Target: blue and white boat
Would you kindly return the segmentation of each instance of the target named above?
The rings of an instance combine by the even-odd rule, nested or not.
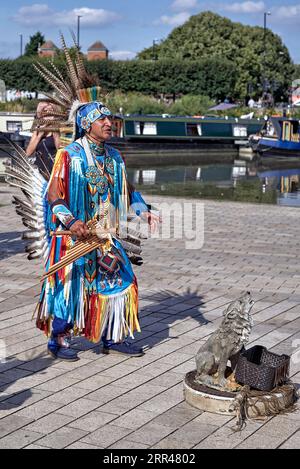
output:
[[[293,157],[300,157],[300,120],[282,117],[271,117],[266,123],[260,134],[250,138],[250,144],[255,152],[256,152],[262,156],[272,156]]]

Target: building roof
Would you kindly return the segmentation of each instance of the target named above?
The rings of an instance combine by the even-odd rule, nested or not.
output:
[[[88,52],[93,52],[104,51],[108,51],[108,50],[104,44],[100,41],[98,41],[93,44],[93,45],[89,47]]]
[[[57,48],[54,43],[50,40],[48,41],[46,41],[40,48],[40,50],[53,50],[57,49]]]

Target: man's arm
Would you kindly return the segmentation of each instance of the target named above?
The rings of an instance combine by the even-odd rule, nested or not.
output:
[[[26,150],[26,154],[28,157],[32,156],[35,152],[37,147],[43,136],[43,132],[39,132],[35,131],[33,133],[27,148]]]
[[[71,231],[78,239],[86,239],[89,235],[89,231],[88,227],[85,223],[80,220],[76,220],[69,208],[65,200],[64,187],[64,180],[59,178],[54,174],[51,179],[48,190],[48,200],[51,206],[52,213],[57,217],[67,230]]]

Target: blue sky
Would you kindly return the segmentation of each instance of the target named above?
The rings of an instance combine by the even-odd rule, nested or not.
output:
[[[76,31],[77,15],[81,15],[81,44],[84,52],[95,40],[101,40],[110,51],[113,58],[131,58],[142,49],[151,45],[154,39],[158,40],[166,38],[173,28],[183,23],[192,15],[207,10],[211,10],[222,15],[249,25],[263,25],[263,12],[268,11],[272,12],[268,18],[268,26],[275,32],[280,35],[289,49],[294,61],[300,64],[300,0],[271,0],[226,0],[218,0],[214,3],[198,0],[112,0],[108,2],[87,0],[38,0],[34,1],[26,0],[14,0],[10,7],[8,1],[0,0],[0,57],[16,57],[20,50],[20,34],[23,34],[25,44],[31,35],[39,30],[47,37],[59,46],[59,30],[63,31],[68,39],[70,27]]]

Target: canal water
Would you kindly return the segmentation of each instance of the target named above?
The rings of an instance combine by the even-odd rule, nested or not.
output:
[[[140,168],[127,168],[130,181],[136,188],[146,194],[197,198],[206,199],[227,200],[245,202],[275,204],[289,206],[300,206],[300,160],[294,159],[279,158],[270,160],[265,159],[259,162],[246,162],[238,159],[231,164],[215,164],[191,166],[176,166]]]
[[[139,190],[145,194],[185,197],[204,199],[227,200],[244,202],[276,204],[287,206],[300,206],[300,159],[290,158],[264,159],[260,161],[247,162],[240,160],[234,160],[234,154],[232,158],[232,163],[228,163],[228,155],[226,155],[226,163],[222,164],[215,163],[180,166],[175,164],[171,166],[151,166],[151,159],[147,167],[130,165],[127,169],[130,182]],[[3,183],[3,176],[4,170],[3,161],[8,159],[6,151],[12,151],[7,144],[0,143],[0,179]],[[219,162],[222,155],[218,155]]]

